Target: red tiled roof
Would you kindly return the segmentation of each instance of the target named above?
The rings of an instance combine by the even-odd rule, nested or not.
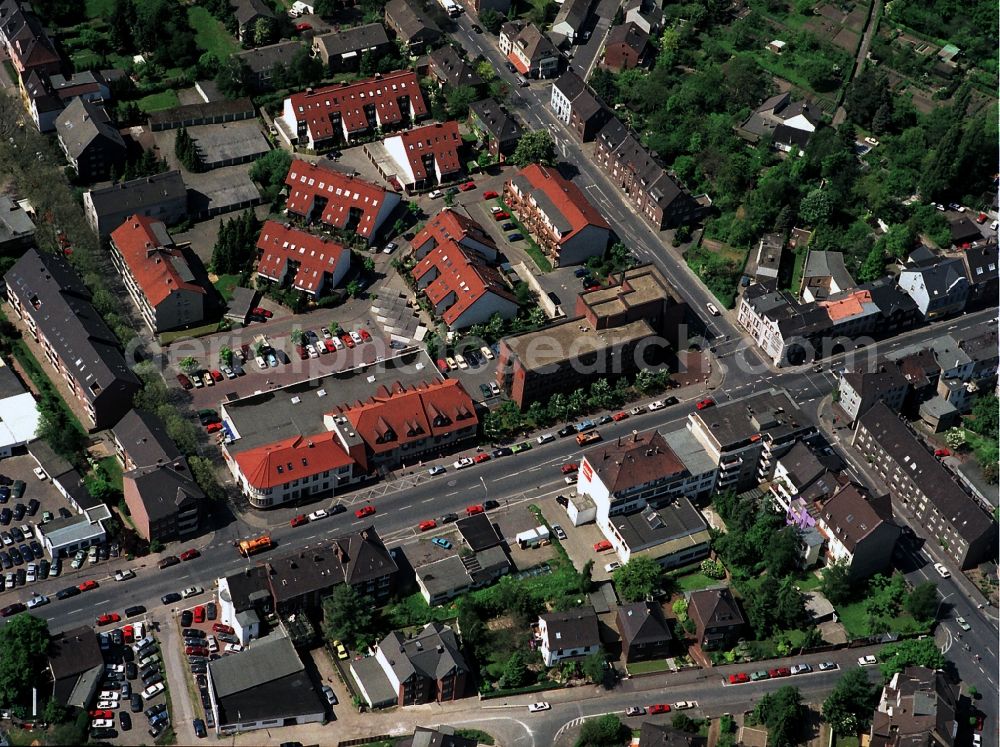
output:
[[[333,432],[326,432],[312,436],[295,436],[237,454],[235,458],[240,470],[250,485],[257,489],[269,489],[287,482],[355,464]]]
[[[132,215],[110,234],[110,238],[128,266],[138,285],[152,306],[156,307],[175,291],[183,290],[198,294],[205,294],[205,288],[184,278],[176,264],[186,269],[188,264],[181,251],[173,247],[163,223],[151,217]]]
[[[421,117],[429,112],[415,73],[411,71],[398,71],[375,78],[349,84],[345,83],[296,94],[290,97],[291,111],[298,123],[305,122],[314,140],[323,140],[333,136],[336,128],[335,122],[339,119],[348,133],[362,132],[371,128],[364,108],[374,105],[379,125],[385,127],[397,124],[405,118],[399,106],[399,98],[408,95],[415,119]]]
[[[320,236],[269,220],[264,224],[256,246],[261,253],[256,272],[277,282],[284,277],[289,262],[299,263],[293,281],[294,287],[309,293],[316,293],[324,284],[324,274],[335,275],[339,263],[350,261],[350,251],[340,244]]]
[[[373,397],[363,403],[341,405],[338,410],[353,426],[358,435],[374,453],[388,452],[405,443],[440,436],[478,424],[473,402],[460,383],[455,378],[406,388],[397,382],[392,385],[391,390],[382,385]]]
[[[457,122],[451,121],[441,124],[435,123],[401,133],[389,139],[400,139],[415,180],[424,180],[428,175],[424,163],[423,156],[428,153],[432,153],[438,170],[441,174],[446,175],[459,171],[462,165],[457,151],[462,144]]]
[[[328,201],[319,219],[328,225],[344,228],[349,220],[351,207],[360,209],[363,213],[356,230],[357,234],[367,238],[373,235],[375,222],[386,196],[386,190],[368,182],[297,159],[292,162],[285,183],[291,190],[285,204],[291,213],[306,216],[314,209],[316,198],[321,196]]]
[[[454,294],[454,302],[442,312],[442,318],[450,327],[474,304],[487,294],[491,293],[516,305],[516,299],[509,291],[499,272],[488,264],[475,252],[467,252],[454,241],[449,240],[438,245],[419,261],[412,271],[412,276],[418,281],[430,272],[436,271],[437,275],[422,290],[435,307],[450,294]]]
[[[532,164],[520,170],[512,181],[515,185],[522,180],[526,181],[531,190],[529,196],[536,197],[540,193],[562,216],[570,226],[570,230],[562,233],[561,243],[565,242],[581,230],[591,225],[606,229],[610,228],[608,223],[590,202],[576,184],[564,178],[555,169],[543,167],[537,164]],[[549,216],[550,220],[555,220],[557,216]]]
[[[420,249],[429,241],[433,242],[433,246],[438,246],[448,241],[462,242],[467,236],[480,243],[496,248],[493,240],[476,221],[449,208],[445,208],[427,222],[420,232],[416,234],[411,243],[414,248]]]

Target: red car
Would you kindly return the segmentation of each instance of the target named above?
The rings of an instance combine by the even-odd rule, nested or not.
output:
[[[498,193],[492,190],[488,190],[483,193],[483,199],[494,199],[499,197]]]
[[[629,413],[622,411],[615,413],[612,417],[613,421],[619,422],[629,417]]]
[[[185,654],[191,656],[191,655],[202,656],[208,656],[208,650],[206,647],[194,646],[186,646],[185,649]]]
[[[946,457],[951,456],[950,450],[945,448],[939,448],[934,451],[934,457]]]
[[[92,719],[113,719],[114,715],[113,711],[107,710],[93,710],[89,712]]]
[[[217,370],[212,370],[210,373],[212,377],[216,382],[220,382],[224,380],[224,378],[221,372]]]
[[[666,704],[656,704],[649,707],[648,712],[652,714],[668,713],[671,709],[670,705]]]
[[[436,362],[437,367],[442,374],[446,374],[449,372],[449,368],[446,362],[442,359],[438,359]]]
[[[349,334],[343,334],[340,339],[346,347],[350,348],[354,348],[355,344],[353,340]]]
[[[206,611],[204,606],[200,605],[194,608],[194,623],[203,623],[205,620]]]
[[[484,512],[484,507],[480,504],[475,504],[467,507],[466,512],[469,516],[482,513]]]
[[[117,613],[105,613],[97,618],[97,624],[100,626],[106,625],[118,622],[120,621],[120,615]]]
[[[739,673],[731,674],[728,679],[730,684],[739,684],[749,682],[749,676],[745,673],[741,672]]]
[[[476,455],[473,459],[474,463],[482,463],[491,459],[490,454],[485,453],[481,453]]]
[[[88,591],[93,589],[98,588],[98,583],[94,580],[88,580],[80,584],[76,587],[82,592]]]
[[[206,432],[210,434],[219,432],[223,429],[222,423],[218,422],[213,423],[206,424]]]
[[[274,313],[270,311],[261,307],[256,307],[250,312],[254,315],[262,316],[266,318],[272,318]]]
[[[778,678],[792,675],[790,669],[786,667],[779,667],[768,670],[768,674],[770,678]]]
[[[192,383],[186,375],[182,374],[178,374],[176,378],[180,385],[186,390],[192,388]]]
[[[200,556],[200,552],[196,549],[192,548],[181,553],[179,557],[183,561],[187,561],[192,560]]]
[[[595,543],[593,547],[595,552],[601,552],[605,551],[610,550],[612,546],[609,540],[605,539]]]
[[[578,469],[578,465],[575,463],[567,463],[562,465],[560,469],[562,474],[568,474],[575,473]]]
[[[291,527],[298,527],[304,525],[308,523],[308,518],[304,515],[299,515],[291,519],[290,523]]]
[[[312,30],[311,24],[307,23],[299,23],[295,25],[296,30],[301,31],[299,32],[305,31]]]
[[[364,329],[360,329],[358,332],[360,336],[364,342],[369,342],[372,338],[370,334]]]
[[[124,642],[127,644],[134,643],[134,627],[131,625],[125,625],[122,630]]]
[[[362,507],[355,511],[356,518],[364,518],[368,516],[372,515],[376,513],[376,507],[369,505],[367,505]]]
[[[436,521],[432,520],[425,520],[421,521],[418,527],[420,531],[427,531],[433,529],[437,527]]]
[[[703,410],[711,407],[715,405],[714,400],[710,398],[706,398],[696,403],[696,408],[699,410]]]
[[[213,632],[219,633],[234,634],[234,628],[223,623],[217,622],[212,625]]]
[[[501,210],[493,214],[494,220],[500,222],[498,221],[506,220],[510,218],[510,213]]]
[[[476,187],[473,181],[469,181],[459,186],[460,191],[467,192],[475,189]]]

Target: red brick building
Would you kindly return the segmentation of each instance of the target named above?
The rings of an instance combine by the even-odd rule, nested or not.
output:
[[[619,72],[639,66],[644,60],[649,40],[648,34],[633,22],[611,28],[605,44],[605,52],[603,60],[603,66],[615,72]]]

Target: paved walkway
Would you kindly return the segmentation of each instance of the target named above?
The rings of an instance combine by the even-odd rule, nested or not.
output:
[[[159,642],[169,689],[171,710],[170,714],[172,727],[177,737],[177,744],[197,744],[192,722],[200,713],[192,702],[191,695],[193,681],[182,657],[182,642],[179,629],[179,621],[172,609],[157,612],[158,617],[162,615],[165,619],[159,620]]]

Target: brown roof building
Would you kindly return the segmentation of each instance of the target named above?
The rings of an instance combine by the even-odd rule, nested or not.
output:
[[[473,88],[478,95],[483,94],[485,87],[485,82],[468,62],[459,55],[455,48],[450,45],[445,45],[433,51],[428,56],[428,63],[429,71],[437,81],[440,87],[456,88],[466,86]]]
[[[417,0],[390,0],[385,6],[385,24],[408,49],[412,53],[421,51],[425,48],[438,42],[442,34],[440,28],[425,14]]]
[[[843,562],[853,578],[864,579],[882,571],[889,565],[901,529],[893,523],[890,501],[888,494],[869,499],[854,483],[848,483],[839,489],[821,505],[816,515],[817,527],[826,540],[826,552],[829,562]]]
[[[598,133],[612,117],[612,113],[586,84],[576,72],[569,70],[558,78],[553,85],[550,100],[550,105],[557,117],[567,125],[583,143],[594,139]]]
[[[996,523],[959,484],[916,436],[901,418],[880,401],[859,418],[852,443],[887,485],[893,501],[902,505],[931,533],[942,549],[960,568],[969,568],[989,557],[995,547],[997,530]]]
[[[649,40],[649,35],[635,23],[630,22],[612,28],[607,37],[603,62],[603,66],[615,72],[619,72],[637,67],[643,63],[647,49]]]
[[[692,592],[688,597],[688,615],[695,624],[697,641],[703,649],[730,649],[737,641],[744,630],[745,620],[734,597],[728,588],[719,588]]]
[[[456,121],[435,123],[408,130],[391,137],[387,137],[380,146],[365,145],[365,151],[385,178],[391,183],[395,180],[398,185],[409,192],[426,189],[457,180],[463,174],[463,166],[459,151],[463,144]]]
[[[957,687],[948,682],[943,672],[921,667],[908,667],[901,672],[896,673],[883,689],[879,703],[873,715],[870,736],[870,747],[953,747],[958,726],[957,715],[959,692]]]
[[[617,607],[616,624],[622,640],[622,647],[626,662],[665,657],[669,652],[672,641],[672,637],[669,626],[658,603],[646,602],[637,602]]]
[[[416,635],[408,636],[394,630],[375,647],[375,658],[397,695],[396,703],[400,706],[457,700],[465,696],[473,672],[462,655],[458,637],[451,627],[437,622],[430,622]]]
[[[323,62],[330,71],[349,70],[357,70],[364,54],[374,55],[375,59],[393,49],[382,23],[371,23],[319,35],[313,38],[313,51]]]
[[[500,50],[516,68],[521,75],[534,78],[553,78],[559,71],[561,56],[557,48],[535,24],[519,20],[505,22],[500,31],[498,45]]]
[[[705,208],[702,202],[710,204],[707,198],[697,200],[668,172],[656,160],[635,135],[628,130],[617,118],[613,118],[602,128],[597,137],[594,157],[597,164],[628,197],[645,220],[659,230],[695,221]]]
[[[479,135],[480,144],[484,144],[493,157],[502,162],[514,152],[523,132],[517,121],[497,102],[492,97],[469,104],[469,125]]]

